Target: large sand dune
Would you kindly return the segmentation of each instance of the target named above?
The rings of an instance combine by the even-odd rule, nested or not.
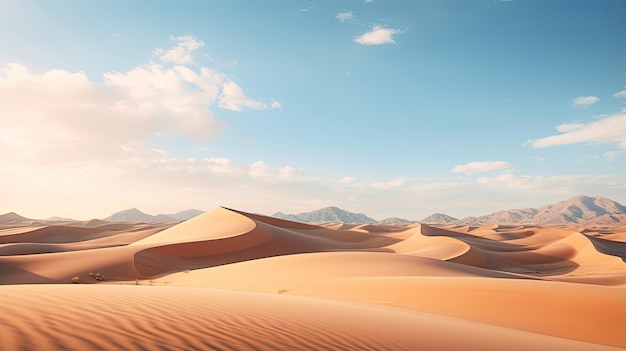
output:
[[[0,225],[0,298],[5,306],[0,317],[0,338],[3,350],[95,349],[112,350],[595,350],[617,350],[626,348],[626,227],[488,225],[477,227],[453,225],[309,225],[219,208],[180,224],[109,223],[103,221],[48,223],[12,215]],[[90,273],[103,274],[104,281],[95,281]],[[70,284],[76,276],[80,284]]]

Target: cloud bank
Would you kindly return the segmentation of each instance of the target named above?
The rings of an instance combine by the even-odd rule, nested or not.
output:
[[[102,75],[102,82],[91,81],[83,72],[70,72],[60,69],[55,69],[42,73],[35,73],[19,63],[8,63],[0,68],[0,112],[3,124],[0,134],[3,150],[10,150],[21,157],[42,162],[88,159],[92,160],[143,157],[158,154],[146,146],[145,140],[156,135],[177,135],[191,140],[206,141],[214,137],[223,127],[223,123],[216,119],[213,112],[215,108],[238,111],[244,108],[259,109],[270,109],[281,108],[281,103],[274,101],[267,102],[246,96],[241,87],[226,75],[212,68],[191,66],[193,52],[204,45],[201,41],[189,36],[171,38],[176,44],[168,50],[156,49],[157,57],[163,63],[151,62],[136,67],[127,72],[107,72]]]

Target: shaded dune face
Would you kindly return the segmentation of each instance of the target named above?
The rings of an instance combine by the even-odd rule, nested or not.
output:
[[[589,266],[600,265],[604,268],[611,268],[605,273],[618,272],[623,272],[623,265],[617,262],[625,258],[624,243],[588,236],[576,231],[559,229],[539,228],[535,230],[523,230],[519,231],[512,227],[510,232],[505,230],[500,226],[488,229],[482,228],[464,232],[422,225],[422,233],[429,236],[446,237],[452,237],[467,244],[467,251],[451,259],[449,261],[490,269],[530,275],[538,277],[554,277],[563,276],[577,272],[589,272]],[[623,276],[617,280],[611,279],[607,280],[607,284],[618,282],[624,283]]]
[[[625,348],[626,308],[626,227],[613,227],[490,225],[480,226],[440,225],[302,224],[224,208],[219,208],[179,224],[110,223],[101,221],[52,223],[11,223],[0,230],[0,299],[12,302],[0,319],[3,350],[73,349],[132,349],[145,350],[232,349],[405,350],[515,350],[541,349],[594,350]],[[95,281],[89,272],[103,274],[105,281]],[[69,284],[75,276],[83,284]]]
[[[268,257],[304,253],[331,251],[375,250],[398,240],[367,233],[347,231],[335,231],[315,226],[273,219],[256,215],[245,216],[225,209],[218,209],[189,224],[189,229],[194,231],[194,240],[201,232],[208,232],[204,237],[215,237],[214,228],[211,224],[217,218],[228,218],[245,219],[245,223],[237,223],[245,230],[232,230],[236,227],[228,227],[229,232],[221,231],[219,237],[209,240],[188,242],[180,233],[180,228],[172,228],[158,234],[159,243],[170,243],[165,245],[151,247],[138,252],[134,258],[137,270],[142,277],[156,276],[185,269],[202,268]],[[157,238],[149,238],[136,244],[141,247],[146,241],[154,242]],[[285,225],[285,227],[276,226],[271,223]]]

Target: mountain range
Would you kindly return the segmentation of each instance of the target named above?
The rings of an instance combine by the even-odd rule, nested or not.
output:
[[[614,201],[602,196],[592,197],[584,196],[578,196],[552,204],[545,205],[538,208],[528,208],[505,210],[495,212],[487,215],[476,217],[467,217],[453,222],[453,223],[471,225],[480,225],[488,223],[509,224],[569,224],[567,223],[604,225],[611,224],[626,223],[626,207]]]
[[[626,224],[626,206],[602,196],[593,197],[581,195],[552,204],[548,204],[537,208],[522,208],[497,211],[486,215],[475,217],[467,217],[459,219],[442,213],[435,213],[419,221],[415,221],[396,217],[391,217],[378,221],[362,213],[355,213],[332,206],[313,211],[296,214],[274,213],[272,217],[293,221],[306,223],[339,222],[346,223],[406,225],[416,223],[441,224],[478,225],[493,223],[502,224],[532,224],[536,225],[555,224],[575,224],[598,225]],[[172,214],[165,214],[151,215],[134,208],[114,213],[103,220],[113,222],[178,222],[185,221],[204,213],[204,210],[190,209]],[[20,222],[31,220],[12,212],[0,216],[0,223]],[[70,221],[70,218],[52,217],[46,221]]]
[[[361,213],[355,213],[344,210],[337,207],[331,206],[332,207],[327,207],[314,211],[302,213],[296,215],[292,214],[285,214],[281,212],[274,213],[271,217],[293,221],[306,223],[323,222],[333,222],[373,224],[378,222],[376,220]]]
[[[178,222],[187,220],[195,217],[205,212],[204,211],[193,209],[186,210],[173,214],[163,214],[153,215],[147,214],[135,208],[128,209],[115,213],[103,219],[106,221],[113,222]]]
[[[444,224],[479,225],[491,223],[506,224],[589,224],[597,225],[626,224],[626,207],[614,201],[602,196],[593,197],[581,195],[552,204],[545,205],[538,208],[527,208],[503,210],[477,217],[467,217],[460,219],[441,213],[436,213],[418,221],[414,221],[393,217],[379,221],[360,213],[354,213],[335,207],[327,207],[314,211],[297,214],[285,214],[279,211],[271,216],[293,221],[308,223],[319,222],[330,222],[384,224],[409,224],[413,223]]]
[[[416,223],[418,222],[396,217],[391,217],[378,221],[364,214],[347,211],[334,206],[330,206],[318,210],[296,214],[287,214],[280,212],[275,213],[271,216],[276,218],[305,223],[338,223],[336,222],[355,224],[353,223],[366,224],[383,224],[406,225]]]

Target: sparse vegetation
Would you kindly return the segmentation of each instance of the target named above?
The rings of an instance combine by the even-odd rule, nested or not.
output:
[[[104,275],[100,273],[94,273],[90,272],[89,275],[93,280],[98,281],[103,281],[104,279]]]
[[[71,278],[71,283],[74,284],[79,284],[80,282],[80,278],[77,276],[75,276]]]
[[[288,292],[290,290],[286,289],[280,289],[276,292],[279,294],[284,294]]]

